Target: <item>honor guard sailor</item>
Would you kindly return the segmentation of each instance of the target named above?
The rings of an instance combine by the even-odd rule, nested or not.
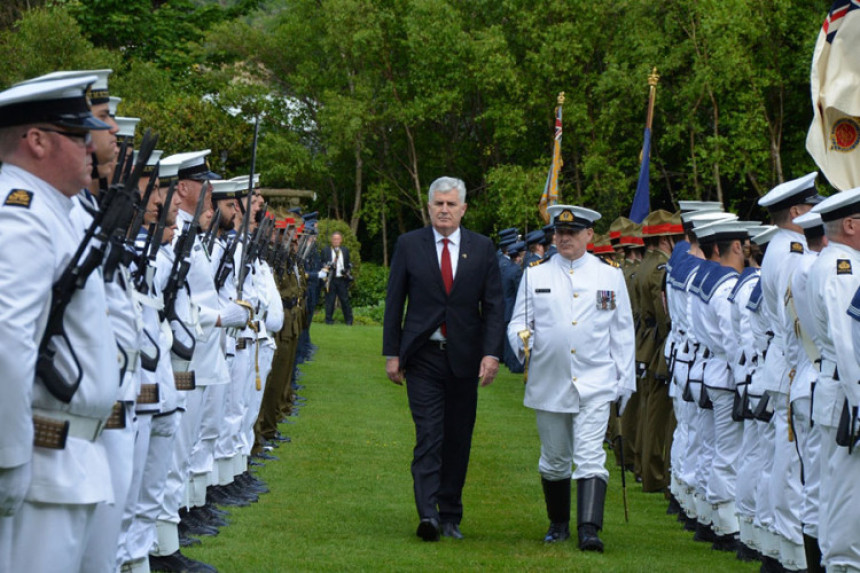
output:
[[[119,382],[116,347],[106,310],[105,286],[98,271],[70,286],[68,303],[63,310],[52,303],[52,287],[63,279],[69,265],[79,266],[81,259],[72,259],[83,235],[70,219],[74,196],[91,183],[92,130],[106,130],[111,127],[93,117],[84,92],[97,79],[94,74],[17,86],[0,93],[0,239],[5,247],[0,254],[0,336],[5,343],[0,359],[2,398],[0,408],[0,571],[76,571],[81,568],[86,538],[98,504],[115,502],[105,447],[98,441],[116,401]]]
[[[860,471],[860,457],[856,448],[856,414],[860,398],[860,368],[855,350],[856,340],[852,338],[852,319],[847,311],[860,283],[860,187],[831,196],[812,209],[821,215],[829,245],[821,252],[809,271],[808,289],[814,322],[811,335],[821,354],[820,373],[815,387],[812,416],[814,424],[822,426],[821,450],[822,468],[820,493],[819,538],[823,566],[830,570],[860,570],[860,549],[857,544],[857,532],[860,528],[860,516],[852,502],[860,493],[860,481],[854,478]]]
[[[541,456],[538,464],[550,525],[544,541],[557,542],[569,538],[571,478],[577,481],[577,521],[580,550],[603,551],[603,544],[597,535],[603,524],[603,508],[608,477],[603,446],[612,402],[619,400],[621,410],[635,389],[633,320],[623,272],[585,252],[593,236],[592,226],[601,215],[592,210],[576,206],[557,205],[548,207],[555,227],[558,254],[526,270],[521,282],[513,315],[507,329],[508,339],[522,361],[526,355],[526,343],[531,349],[524,405],[535,410],[541,443]]]
[[[764,365],[763,374],[752,386],[764,383],[757,390],[767,391],[774,415],[766,431],[766,439],[771,451],[771,484],[760,489],[763,497],[757,504],[757,508],[768,531],[762,553],[769,559],[778,560],[782,566],[792,570],[805,569],[805,563],[799,510],[801,503],[800,462],[795,444],[789,441],[789,425],[788,412],[790,380],[793,374],[786,358],[789,332],[784,301],[791,275],[808,250],[801,228],[793,223],[793,219],[807,212],[822,200],[815,187],[817,171],[779,185],[759,200],[759,205],[768,209],[773,223],[781,230],[772,238],[762,263],[760,279],[764,317],[770,324],[774,334]]]

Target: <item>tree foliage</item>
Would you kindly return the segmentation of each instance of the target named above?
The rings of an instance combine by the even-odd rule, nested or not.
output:
[[[467,225],[486,234],[511,225],[532,229],[539,225],[536,206],[549,167],[556,95],[565,91],[561,200],[587,205],[605,214],[598,230],[628,210],[636,184],[648,95],[647,77],[654,66],[660,74],[651,152],[651,207],[673,209],[679,199],[719,199],[745,217],[761,218],[754,201],[774,185],[815,169],[803,146],[812,113],[809,98],[809,62],[829,0],[621,0],[612,3],[503,0],[170,0],[56,0],[47,7],[24,11],[19,1],[9,8],[25,15],[0,35],[0,78],[5,84],[54,69],[85,66],[114,68],[113,91],[126,98],[120,112],[142,116],[142,125],[155,128],[171,151],[208,147],[229,176],[243,172],[249,160],[250,118],[263,117],[258,160],[265,186],[315,189],[322,216],[342,221],[361,241],[365,257],[382,263],[398,233],[426,223],[426,188],[439,175],[461,176],[469,187]]]

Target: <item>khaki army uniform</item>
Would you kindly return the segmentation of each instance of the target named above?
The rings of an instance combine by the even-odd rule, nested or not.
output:
[[[289,264],[282,275],[275,277],[284,308],[284,326],[276,335],[276,349],[268,382],[265,387],[262,404],[255,428],[256,442],[254,451],[259,452],[267,440],[272,439],[277,432],[278,423],[289,411],[292,398],[292,378],[295,362],[296,350],[303,319],[299,317],[305,313],[299,279],[295,264]]]
[[[648,252],[643,260],[635,281],[640,313],[640,326],[637,350],[637,362],[645,365],[645,374],[640,380],[640,415],[638,431],[642,471],[643,490],[647,492],[660,491],[668,485],[669,444],[675,423],[672,402],[668,395],[668,371],[662,349],[670,328],[670,322],[663,303],[663,294],[668,254],[656,249]]]

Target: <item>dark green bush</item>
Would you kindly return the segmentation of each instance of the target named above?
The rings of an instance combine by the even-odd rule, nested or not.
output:
[[[351,303],[353,307],[370,307],[383,304],[385,299],[388,276],[388,268],[368,262],[364,262],[359,270],[354,273],[355,279],[350,292]]]

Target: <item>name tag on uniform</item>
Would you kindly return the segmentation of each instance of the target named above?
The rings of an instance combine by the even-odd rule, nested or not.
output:
[[[535,291],[537,294],[550,293],[551,291],[551,289],[535,289]]]
[[[598,290],[596,296],[596,305],[598,310],[614,310],[616,307],[616,300],[615,291],[605,290]]]

